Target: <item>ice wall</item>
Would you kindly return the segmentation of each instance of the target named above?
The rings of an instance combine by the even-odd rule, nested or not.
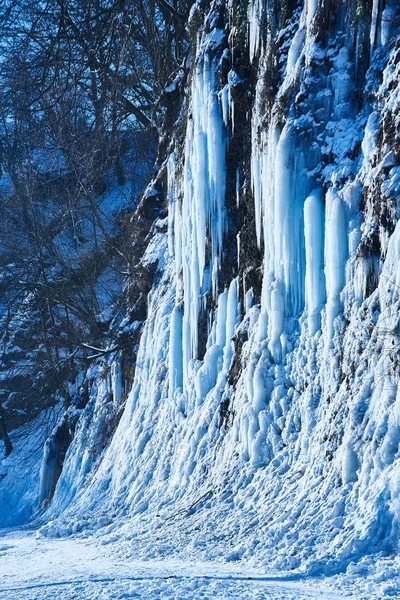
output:
[[[227,31],[234,19],[226,3],[214,3],[192,60],[183,141],[177,131],[167,168],[168,231],[154,239],[150,251],[159,258],[156,282],[148,297],[148,316],[141,339],[135,378],[122,419],[111,442],[97,459],[84,450],[89,430],[92,449],[104,414],[104,384],[93,390],[91,406],[82,417],[47,516],[56,518],[45,530],[53,533],[104,526],[108,534],[130,540],[136,552],[144,555],[186,553],[196,558],[244,559],[267,565],[316,573],[339,571],[368,554],[396,549],[398,543],[399,371],[398,364],[400,232],[398,222],[399,167],[392,132],[400,105],[398,50],[378,46],[372,53],[372,64],[363,83],[368,95],[356,89],[355,60],[368,62],[371,48],[366,44],[363,55],[353,57],[360,44],[344,26],[356,17],[357,2],[349,2],[342,11],[328,11],[330,31],[321,31],[321,3],[309,0],[286,18],[272,43],[268,19],[284,19],[266,10],[267,2],[249,2],[245,49],[233,47],[236,31]],[[252,95],[247,124],[249,145],[238,145],[227,93],[228,82],[220,59],[243,51],[256,84],[244,92]],[[250,267],[261,273],[261,289],[246,287],[247,266],[236,260],[224,271],[226,248],[240,238],[240,257],[256,247],[263,259]],[[237,231],[235,218],[253,202],[251,231]],[[233,199],[226,194],[227,174],[235,177]],[[198,355],[200,317],[203,324],[204,356]],[[271,64],[276,64],[275,87],[271,93]],[[240,158],[232,170],[232,148],[236,148]],[[376,77],[376,68],[383,69],[382,81]],[[224,18],[228,36],[219,29]]]

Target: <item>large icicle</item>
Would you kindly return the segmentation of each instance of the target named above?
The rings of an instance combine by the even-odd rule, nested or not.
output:
[[[263,132],[260,141],[257,140],[257,127],[258,113],[253,116],[252,149],[252,182],[255,204],[257,241],[260,246],[262,236],[264,241],[264,272],[261,304],[263,328],[268,321],[268,334],[271,352],[275,361],[280,362],[282,358],[281,336],[284,332],[285,318],[299,314],[304,307],[305,252],[303,220],[304,222],[303,206],[307,191],[307,182],[304,176],[305,171],[304,154],[298,142],[294,128],[288,121],[281,132],[279,125],[273,119],[267,133]]]
[[[334,321],[341,310],[341,305],[340,294],[345,284],[345,268],[348,251],[346,216],[344,204],[335,188],[331,188],[326,195],[325,249],[325,268],[327,299],[327,337],[328,341],[332,340],[334,333]]]
[[[318,0],[306,0],[307,20],[307,27],[309,26],[315,14],[316,10],[318,6]]]
[[[274,248],[274,274],[276,279],[284,284],[286,301],[285,312],[287,316],[297,314],[304,306],[303,275],[304,271],[303,208],[304,197],[299,197],[298,192],[301,191],[300,176],[298,165],[300,149],[295,148],[296,143],[294,130],[290,125],[286,125],[280,137],[276,152],[274,202],[274,235],[275,239]]]
[[[216,88],[216,64],[206,53],[198,62],[192,86],[190,117],[188,121],[184,161],[183,194],[181,205],[176,197],[174,158],[171,157],[168,165],[169,181],[168,185],[170,216],[169,248],[174,250],[177,278],[177,302],[181,303],[181,293],[180,272],[182,272],[183,286],[182,348],[183,362],[183,381],[187,375],[187,367],[190,360],[197,357],[198,345],[198,316],[201,309],[202,294],[212,288],[215,294],[217,287],[218,272],[225,226],[225,159],[226,145],[222,111]],[[169,388],[173,391],[180,381],[179,367],[174,363]],[[171,338],[175,353],[176,340]]]
[[[256,56],[259,50],[260,42],[260,28],[262,20],[263,10],[263,0],[252,0],[249,4],[248,14],[249,26],[249,46],[250,62],[252,62]]]
[[[306,305],[308,313],[308,322],[310,335],[314,335],[320,328],[321,320],[320,314],[325,300],[324,254],[324,203],[321,189],[316,189],[307,197],[304,207],[305,240],[306,248],[306,272],[305,283]]]
[[[173,396],[175,390],[182,387],[183,383],[183,362],[182,339],[182,311],[177,305],[172,312],[170,330],[169,355],[169,395]]]

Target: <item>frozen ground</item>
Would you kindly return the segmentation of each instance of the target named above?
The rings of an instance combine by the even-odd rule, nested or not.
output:
[[[4,532],[0,537],[0,598],[10,600],[31,600],[52,599],[75,600],[141,598],[185,599],[216,598],[288,600],[318,599],[331,600],[350,597],[365,598],[350,591],[334,592],[312,580],[301,581],[294,576],[279,576],[258,570],[224,564],[173,561],[136,561],[126,557],[118,557],[113,548],[98,544],[91,540],[74,538],[54,539],[38,537],[34,531],[20,530]]]

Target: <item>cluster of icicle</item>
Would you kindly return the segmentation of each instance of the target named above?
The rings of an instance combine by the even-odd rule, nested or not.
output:
[[[280,117],[273,113],[267,129],[260,127],[263,115],[262,100],[264,92],[264,77],[260,76],[252,125],[252,183],[255,205],[257,242],[264,245],[264,272],[262,298],[262,310],[267,326],[270,352],[275,361],[280,362],[283,357],[286,337],[285,324],[290,334],[290,319],[306,309],[308,316],[309,333],[312,337],[321,327],[321,314],[325,308],[325,338],[328,348],[334,336],[334,323],[342,308],[341,293],[346,283],[346,260],[355,253],[361,237],[359,207],[362,187],[357,179],[340,186],[333,175],[330,189],[325,194],[310,175],[320,161],[318,147],[311,147],[297,136],[298,124],[288,119],[283,126]],[[349,73],[350,61],[347,48],[343,47],[334,61],[334,73],[331,77],[332,93],[321,93],[314,111],[320,109],[330,115],[330,122],[355,117],[356,112],[352,102],[353,81]],[[313,50],[311,26],[318,6],[317,0],[305,0],[298,27],[289,48],[285,75],[278,93],[278,98],[284,94],[310,60]],[[260,28],[263,17],[264,3],[260,0],[254,0],[249,7],[250,35],[250,60],[253,61],[256,54],[261,52],[260,69],[263,69]],[[378,0],[374,0],[370,37],[371,48],[388,43],[387,18],[377,23]],[[360,263],[355,277],[354,290],[355,299],[361,302],[365,288],[367,266]],[[369,149],[364,147],[366,156]]]
[[[328,339],[333,338],[333,323],[341,308],[340,293],[345,283],[345,267],[348,254],[348,227],[358,209],[358,187],[354,186],[343,194],[332,186],[325,198],[320,188],[314,189],[306,174],[308,166],[304,150],[297,144],[294,126],[289,122],[281,129],[277,120],[271,122],[268,129],[259,133],[260,113],[256,104],[253,117],[252,162],[252,177],[256,219],[255,226],[258,243],[264,245],[264,277],[260,323],[268,337],[271,353],[276,363],[282,360],[285,342],[285,321],[307,308],[310,334],[315,334],[321,326],[321,312],[326,302]],[[169,250],[175,261],[176,281],[176,304],[172,317],[170,345],[172,354],[170,380],[171,391],[183,386],[187,380],[189,360],[197,357],[198,343],[198,318],[205,292],[211,289],[215,292],[226,221],[224,204],[225,182],[226,121],[229,117],[227,88],[218,96],[215,74],[217,65],[205,53],[198,62],[192,85],[184,158],[183,190],[178,190],[175,153],[169,158]],[[305,41],[317,6],[317,0],[307,0],[289,51],[286,74],[281,90],[283,94],[295,75],[306,47]],[[261,36],[259,30],[263,15],[263,2],[254,0],[249,7],[251,60],[259,50]],[[338,119],[347,92],[345,77],[337,92]]]
[[[215,293],[226,222],[225,209],[225,164],[226,142],[221,101],[216,88],[216,65],[206,53],[197,65],[191,92],[190,115],[188,119],[184,157],[183,194],[179,197],[176,181],[176,155],[172,154],[168,162],[169,230],[169,250],[175,261],[177,300],[172,316],[171,333],[171,347],[173,351],[170,377],[172,390],[182,386],[187,379],[187,368],[190,360],[197,357],[198,345],[198,318],[205,292],[211,290]]]

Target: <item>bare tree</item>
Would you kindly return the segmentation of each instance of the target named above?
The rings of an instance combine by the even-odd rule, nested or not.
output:
[[[104,307],[118,304],[124,278],[132,272],[132,245],[126,230],[126,213],[135,210],[136,197],[130,190],[140,180],[146,181],[153,162],[164,111],[160,98],[179,70],[184,68],[188,45],[185,25],[191,2],[187,0],[50,0],[43,2],[28,0],[4,0],[0,7],[0,163],[3,176],[0,180],[0,370],[7,381],[10,397],[43,409],[52,398],[63,396],[66,406],[70,401],[68,384],[97,356],[119,346],[110,337],[110,324],[114,315]],[[130,228],[140,236],[140,228]]]

